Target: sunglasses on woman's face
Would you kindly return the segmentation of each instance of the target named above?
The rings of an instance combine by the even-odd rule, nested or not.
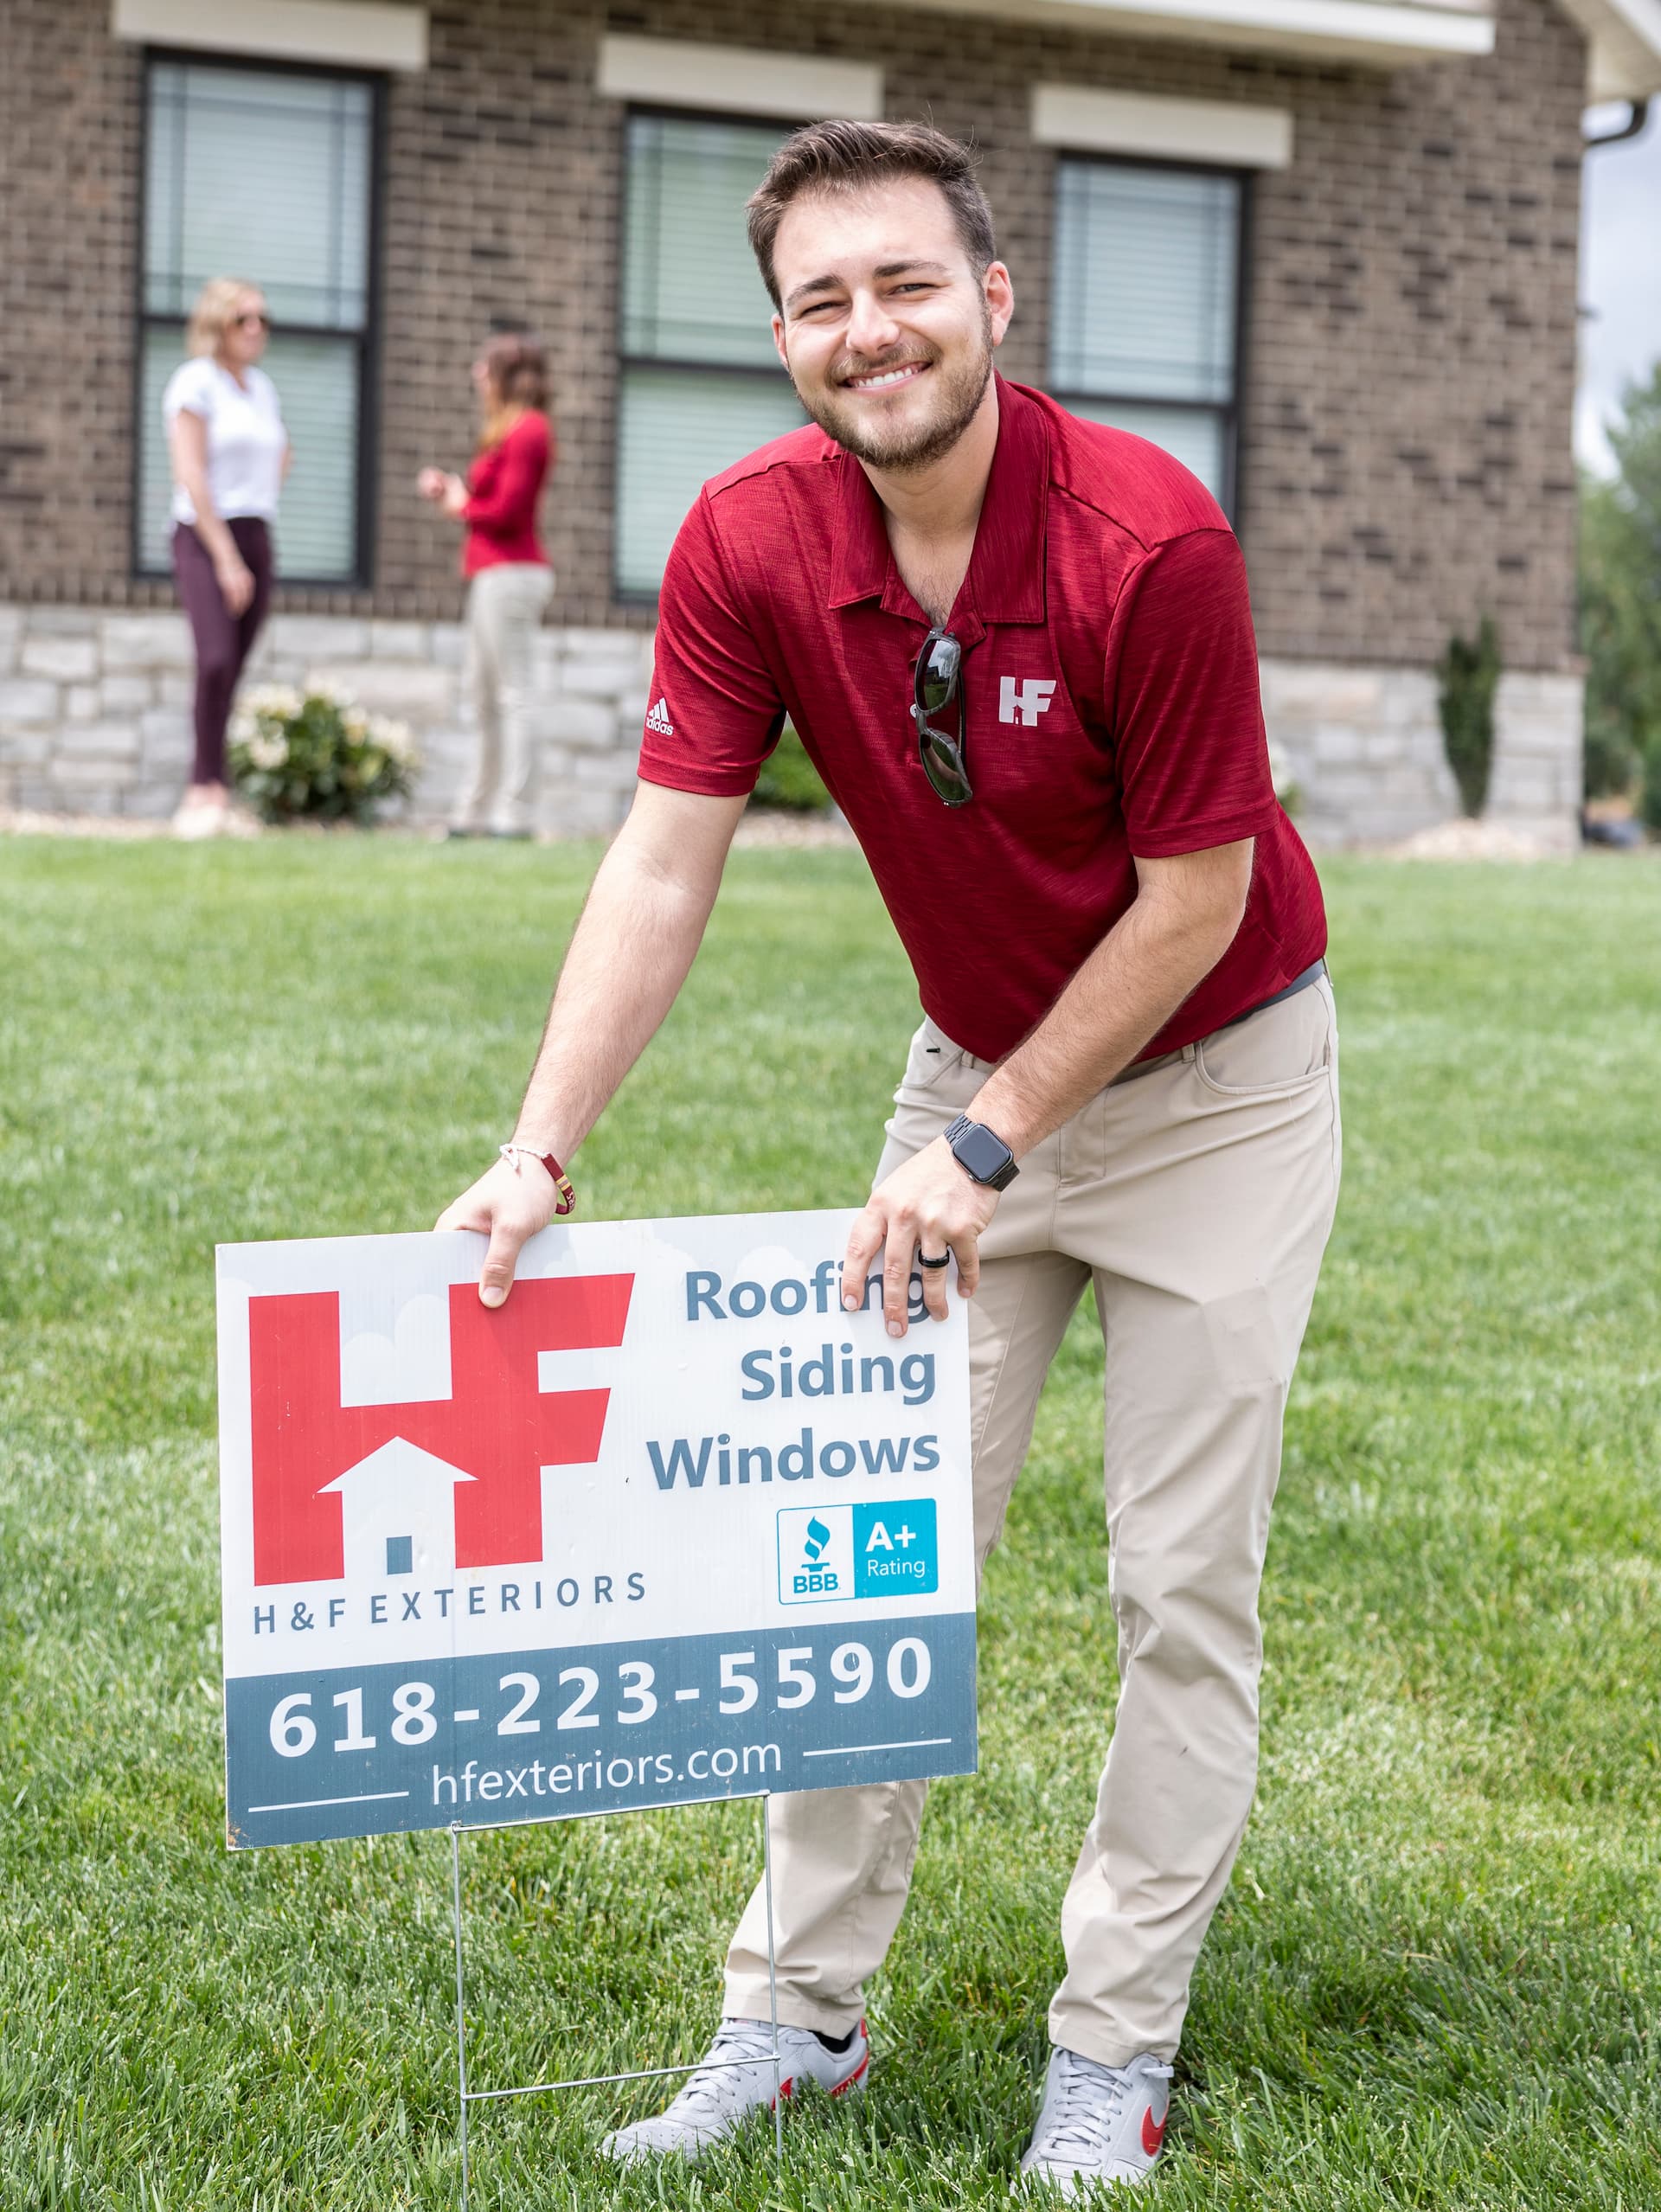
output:
[[[242,314],[234,318],[237,326],[245,329],[259,329],[269,330],[270,327],[270,318],[264,311]]]
[[[918,739],[921,765],[933,790],[947,806],[965,805],[973,796],[965,765],[964,747],[966,728],[960,642],[948,632],[935,627],[928,632],[914,668],[912,715]],[[956,735],[934,727],[935,719],[951,715],[955,721]]]

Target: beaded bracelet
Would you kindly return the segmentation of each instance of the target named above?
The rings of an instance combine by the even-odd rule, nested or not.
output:
[[[557,1217],[568,1215],[574,1209],[575,1194],[574,1186],[559,1162],[551,1153],[544,1154],[529,1145],[510,1142],[498,1146],[499,1156],[510,1163],[516,1175],[520,1172],[521,1157],[533,1159],[548,1172],[560,1195],[560,1201],[554,1210]]]

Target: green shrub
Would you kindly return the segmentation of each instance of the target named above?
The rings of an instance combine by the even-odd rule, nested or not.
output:
[[[801,812],[821,811],[830,806],[830,796],[793,728],[786,723],[778,744],[764,765],[754,793],[755,804]]]
[[[381,802],[409,795],[420,765],[420,754],[407,725],[369,713],[319,686],[303,693],[285,686],[267,686],[247,693],[231,725],[229,763],[235,788],[267,822],[347,819],[367,826]]]
[[[1626,733],[1591,711],[1592,702],[1589,697],[1584,747],[1583,793],[1587,800],[1608,798],[1626,798],[1632,794],[1640,767],[1639,757]]]
[[[1647,828],[1661,836],[1661,736],[1651,741],[1645,756],[1643,781],[1639,800],[1639,811]]]
[[[1474,642],[1453,634],[1439,669],[1439,706],[1447,760],[1458,785],[1465,813],[1472,818],[1481,815],[1487,796],[1493,754],[1494,701],[1501,668],[1497,632],[1491,618],[1484,615]]]

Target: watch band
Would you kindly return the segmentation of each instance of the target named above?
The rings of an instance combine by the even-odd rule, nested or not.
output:
[[[966,1175],[978,1183],[1001,1193],[1016,1177],[1020,1170],[1009,1147],[987,1125],[972,1121],[961,1112],[943,1133],[947,1143]]]

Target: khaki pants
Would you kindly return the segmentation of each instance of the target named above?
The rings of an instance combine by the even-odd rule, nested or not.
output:
[[[1087,1283],[1093,1280],[1105,1342],[1106,1499],[1120,1685],[1106,1770],[1061,1916],[1068,1972],[1049,2011],[1052,2041],[1110,2066],[1177,2050],[1195,1961],[1241,1842],[1254,1789],[1261,1645],[1256,1604],[1279,1459],[1284,1407],[1335,1208],[1340,1166],[1336,1021],[1325,979],[1107,1088],[1024,1161],[984,1239],[982,1284],[970,1310],[974,1505],[979,1562],[998,1540],[1046,1372]],[[860,2017],[863,1981],[882,1962],[904,1909],[926,1786],[907,1782],[782,1796],[772,1803],[779,2017],[794,2025],[840,2035]],[[914,1037],[877,1179],[931,1140],[972,1099],[987,1071],[926,1022]],[[766,1902],[757,1888],[728,1954],[726,2011],[753,2017],[768,2015]]]
[[[478,572],[471,580],[467,605],[467,681],[475,705],[478,741],[473,773],[458,801],[453,820],[458,827],[516,831],[529,827],[535,758],[531,691],[533,640],[555,585],[551,570],[542,563],[498,563]]]

